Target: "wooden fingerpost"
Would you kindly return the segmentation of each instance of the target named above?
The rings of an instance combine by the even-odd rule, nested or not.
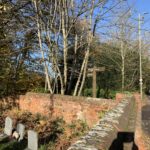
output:
[[[97,72],[101,72],[105,71],[105,67],[96,67],[94,66],[93,68],[89,68],[88,71],[88,72],[87,76],[90,77],[92,76],[93,77],[92,88],[93,98],[96,98],[96,91],[97,87],[96,78],[96,74]]]

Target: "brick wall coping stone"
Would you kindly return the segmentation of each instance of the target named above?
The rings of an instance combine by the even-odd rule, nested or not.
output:
[[[117,106],[107,113],[106,114],[93,128],[89,131],[87,135],[84,136],[70,147],[68,150],[101,150],[108,149],[112,142],[111,140],[116,138],[116,137],[118,130],[117,126],[121,123],[119,122],[123,122],[124,126],[126,121],[125,121],[127,118],[122,117],[125,112],[128,113],[129,113],[131,98],[126,98],[122,100]],[[124,123],[123,121],[124,119]],[[121,118],[123,119],[120,119]]]

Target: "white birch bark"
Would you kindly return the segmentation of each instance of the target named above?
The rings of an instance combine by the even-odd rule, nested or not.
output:
[[[44,52],[42,48],[42,42],[41,35],[40,26],[40,22],[38,12],[38,8],[36,0],[33,0],[33,2],[36,12],[36,20],[38,32],[38,38],[39,46],[43,61],[44,61],[44,66],[46,78],[48,86],[48,89],[52,95],[53,92],[51,86],[50,79],[48,74],[48,70],[47,65],[45,61],[44,54]]]
[[[67,73],[68,69],[67,64],[67,60],[68,46],[67,31],[66,30],[67,24],[66,26],[67,22],[67,14],[68,16],[67,11],[67,6],[66,5],[67,1],[65,0],[63,0],[63,7],[61,13],[62,13],[61,16],[62,14],[61,20],[62,26],[63,40],[63,44],[64,48],[63,46],[64,55],[63,53],[64,61],[64,88],[66,88],[67,82]]]
[[[82,73],[83,73],[82,78],[81,84],[79,88],[78,95],[79,96],[80,96],[83,88],[83,86],[85,82],[87,68],[89,56],[91,43],[93,38],[93,34],[92,21],[94,6],[94,4],[95,0],[92,0],[91,5],[90,16],[89,20],[90,18],[89,23],[89,28],[88,39],[87,54],[85,58],[85,61]],[[76,94],[78,93],[73,93]]]

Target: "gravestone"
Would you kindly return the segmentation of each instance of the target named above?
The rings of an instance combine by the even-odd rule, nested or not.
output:
[[[29,130],[28,133],[28,148],[25,150],[38,150],[38,136],[37,132],[33,131],[34,130]]]
[[[0,141],[4,140],[4,139],[8,138],[8,135],[9,137],[12,133],[13,126],[13,122],[11,118],[10,117],[6,117],[5,122],[4,133],[0,134]]]
[[[145,105],[147,106],[142,107],[142,128],[145,132],[146,133],[149,135],[150,135],[150,105]]]
[[[23,124],[19,123],[18,125],[17,123],[17,132],[18,132],[20,136],[18,140],[19,141],[23,140],[25,132],[25,126]]]
[[[10,117],[6,117],[5,122],[4,134],[8,135],[9,137],[12,133],[13,125],[13,122],[11,118]]]

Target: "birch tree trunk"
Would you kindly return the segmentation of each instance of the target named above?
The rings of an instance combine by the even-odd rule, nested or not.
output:
[[[58,66],[57,58],[56,57],[53,50],[52,51],[53,48],[49,45],[51,44],[48,45],[51,55],[51,57],[53,64],[53,65],[56,69],[58,73],[58,75],[57,79],[56,79],[57,81],[59,76],[61,87],[61,94],[64,95],[64,85],[62,75],[59,67]],[[49,34],[47,34],[47,38],[48,42],[51,43],[51,39]],[[58,81],[57,84],[58,86]]]
[[[67,80],[67,70],[68,72],[67,64],[67,60],[68,46],[67,31],[66,32],[67,24],[67,14],[68,16],[67,11],[67,1],[65,0],[63,0],[62,16],[61,19],[62,26],[63,40],[63,47],[64,45],[63,49],[64,55],[63,53],[64,57],[64,87],[66,90]]]
[[[78,93],[78,96],[80,96],[85,82],[86,75],[87,67],[89,56],[90,46],[87,51],[87,57],[86,57],[84,69],[83,74],[81,85]]]
[[[87,58],[89,54],[88,55],[88,51],[87,51],[84,58],[81,68],[78,78],[74,91],[73,96],[76,96],[77,95],[77,91],[79,86],[82,75],[86,61]]]
[[[124,43],[125,37],[125,23],[122,19],[121,21],[121,30],[120,35],[121,33],[120,38],[121,41],[120,46],[121,60],[121,69],[122,83],[122,93],[124,91],[125,85],[125,47]]]
[[[91,43],[93,38],[93,34],[92,21],[94,6],[94,4],[95,0],[92,0],[91,5],[90,16],[89,20],[90,18],[89,23],[89,28],[88,39],[87,54],[85,58],[85,61],[84,66],[82,79],[80,87],[78,92],[78,96],[80,96],[85,82],[87,68],[89,56]]]
[[[52,93],[53,93],[50,80],[48,73],[48,70],[47,65],[45,61],[44,54],[44,52],[42,48],[42,43],[41,34],[40,27],[40,23],[38,8],[36,0],[33,0],[33,2],[36,12],[36,20],[38,32],[38,38],[39,46],[42,57],[44,64],[45,73],[46,79],[48,85],[48,89],[52,95]]]
[[[122,82],[122,93],[124,90],[124,88],[125,84],[124,86],[125,82],[125,59],[124,52],[123,39],[121,39],[121,59],[122,63],[121,68]]]

